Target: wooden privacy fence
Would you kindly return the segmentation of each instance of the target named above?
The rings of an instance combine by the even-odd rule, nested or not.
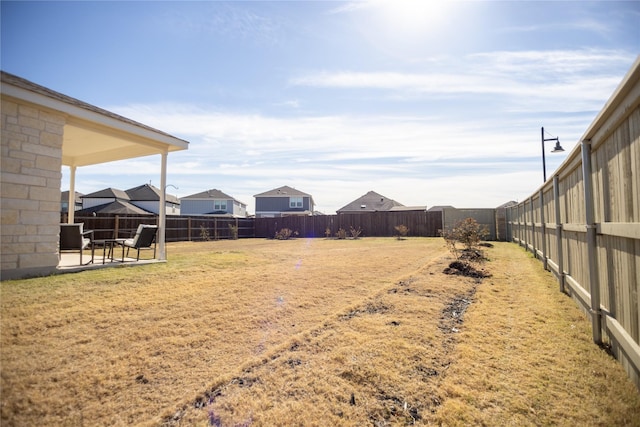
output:
[[[382,237],[398,235],[395,226],[404,225],[409,229],[408,236],[434,237],[439,236],[439,231],[442,227],[442,212],[410,211],[400,211],[396,212],[373,212],[353,214],[326,215],[314,216],[292,216],[273,218],[255,218],[255,237],[271,238],[280,230],[286,228],[298,233],[298,237],[318,237],[335,236],[339,229],[344,229],[349,236],[350,228],[359,229],[362,237]]]
[[[238,238],[273,238],[276,232],[286,227],[297,232],[299,237],[324,237],[328,227],[333,237],[340,227],[349,232],[350,227],[361,230],[361,236],[379,237],[398,235],[395,226],[404,225],[409,228],[408,236],[439,237],[439,231],[442,227],[442,212],[406,211],[404,212],[376,212],[370,213],[314,216],[293,216],[274,218],[232,218],[205,216],[166,216],[166,242],[203,240],[207,238],[213,240],[233,238],[231,227],[237,227]],[[98,214],[95,216],[75,217],[75,223],[85,223],[84,228],[94,230],[94,239],[105,239],[117,237],[130,237],[140,224],[158,224],[158,217],[154,215],[126,215]],[[61,222],[66,222],[65,214]]]
[[[593,341],[598,344],[608,344],[640,390],[640,129],[640,57],[585,133],[581,141],[555,173],[540,189],[518,205],[507,209],[508,234],[510,238],[535,254],[558,278],[560,291],[567,293],[585,308],[592,321]]]
[[[486,227],[488,234],[485,240],[498,240],[498,235],[497,231],[498,226],[497,222],[496,213],[497,209],[460,209],[447,207],[443,209],[442,213],[443,229],[452,230],[459,222],[469,218],[474,219],[481,227]],[[504,236],[502,238],[504,241]]]
[[[247,218],[233,218],[202,216],[167,216],[165,241],[170,242],[181,241],[204,240],[232,239],[234,235],[231,227],[236,227],[238,238],[254,237],[254,228],[253,219]],[[84,223],[84,228],[94,230],[94,239],[105,239],[119,237],[129,237],[134,234],[139,224],[158,224],[158,215],[126,215],[98,214],[95,216],[75,217],[75,223]],[[62,222],[67,222],[63,215]]]

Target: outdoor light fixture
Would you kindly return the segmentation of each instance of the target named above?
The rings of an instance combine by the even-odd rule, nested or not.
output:
[[[547,141],[555,141],[556,143],[555,148],[550,152],[554,153],[561,152],[565,151],[560,144],[558,137],[550,138],[545,139],[544,127],[542,127],[541,130],[542,152],[543,175],[543,182],[546,182],[546,171],[545,152],[544,143]]]

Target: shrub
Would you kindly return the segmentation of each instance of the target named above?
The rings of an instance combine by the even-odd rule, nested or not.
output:
[[[330,228],[328,226],[325,230],[325,236],[327,239],[330,238],[332,233]]]
[[[350,229],[350,233],[352,238],[354,239],[358,239],[360,235],[362,232],[362,231],[359,226],[358,229],[355,229],[355,228],[351,226]]]
[[[336,237],[339,239],[346,239],[347,234],[345,230],[343,228],[339,228],[339,229],[336,233]]]
[[[210,239],[209,231],[208,230],[203,223],[200,227],[200,238],[204,241],[209,241]]]
[[[394,227],[395,229],[398,233],[397,238],[398,240],[402,240],[404,238],[408,235],[409,229],[404,225],[399,225]]]
[[[231,235],[231,239],[236,240],[238,239],[238,226],[237,226],[230,224],[228,225]]]
[[[296,230],[295,232],[290,229],[286,228],[284,228],[277,232],[276,231],[274,238],[280,240],[287,240],[291,238],[295,237],[299,234]]]
[[[457,260],[450,264],[448,268],[444,270],[444,274],[458,274],[479,279],[492,276],[491,274],[482,270],[478,270],[471,265],[470,262],[484,262],[486,259],[480,249],[480,241],[488,235],[488,230],[486,226],[480,226],[473,218],[467,218],[455,224],[452,230],[441,230],[441,234],[445,241],[448,248]],[[458,249],[457,244],[462,244],[463,249]]]
[[[480,226],[474,218],[467,218],[456,223],[452,230],[441,230],[441,234],[444,239],[449,249],[457,259],[460,257],[459,250],[457,246],[458,243],[462,245],[465,251],[470,252],[479,252],[479,247],[481,240],[487,237],[489,233],[487,226]]]

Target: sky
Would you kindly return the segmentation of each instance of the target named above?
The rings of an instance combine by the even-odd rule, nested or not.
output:
[[[0,1],[0,65],[2,70],[189,141],[189,149],[168,155],[167,193],[181,197],[216,188],[244,203],[254,213],[254,195],[286,185],[312,195],[318,211],[330,214],[372,190],[407,206],[452,205],[459,208],[490,208],[527,198],[543,184],[541,126],[547,138],[558,137],[566,152],[551,154],[554,142],[546,142],[547,177],[565,160],[640,54],[640,1],[448,1],[395,0],[385,1],[108,1]],[[76,191],[86,194],[109,187],[125,190],[146,183],[160,187],[160,155],[77,168]],[[69,189],[69,169],[63,166],[62,189]]]

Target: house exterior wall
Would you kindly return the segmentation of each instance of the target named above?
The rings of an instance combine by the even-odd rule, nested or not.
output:
[[[166,214],[169,215],[180,215],[181,213],[181,206],[174,203],[167,203],[165,204],[166,208]]]
[[[183,215],[201,215],[210,213],[215,211],[215,207],[214,205],[215,201],[219,201],[222,199],[181,199],[181,211]],[[226,209],[223,213],[232,213],[233,204],[233,200],[226,200]]]
[[[310,201],[310,197],[303,197],[303,208],[290,208],[289,204],[290,198],[289,196],[285,197],[256,197],[256,216],[265,215],[271,216],[278,215],[278,213],[297,212],[311,211]]]
[[[234,200],[233,203],[233,215],[237,217],[246,217],[247,214],[246,209],[246,205],[240,202]]]
[[[215,211],[214,201],[218,200],[219,201],[223,199],[181,199],[181,204],[180,211],[182,215],[201,215],[208,214]],[[226,199],[226,209],[223,213],[231,214],[237,217],[246,217],[246,206],[238,201],[231,199]]]
[[[1,202],[0,257],[0,272],[2,280],[46,274],[55,271],[58,263],[58,253],[61,187],[62,148],[65,119],[63,115],[53,113],[4,96],[1,102],[0,124],[1,128],[1,163],[0,184]]]

